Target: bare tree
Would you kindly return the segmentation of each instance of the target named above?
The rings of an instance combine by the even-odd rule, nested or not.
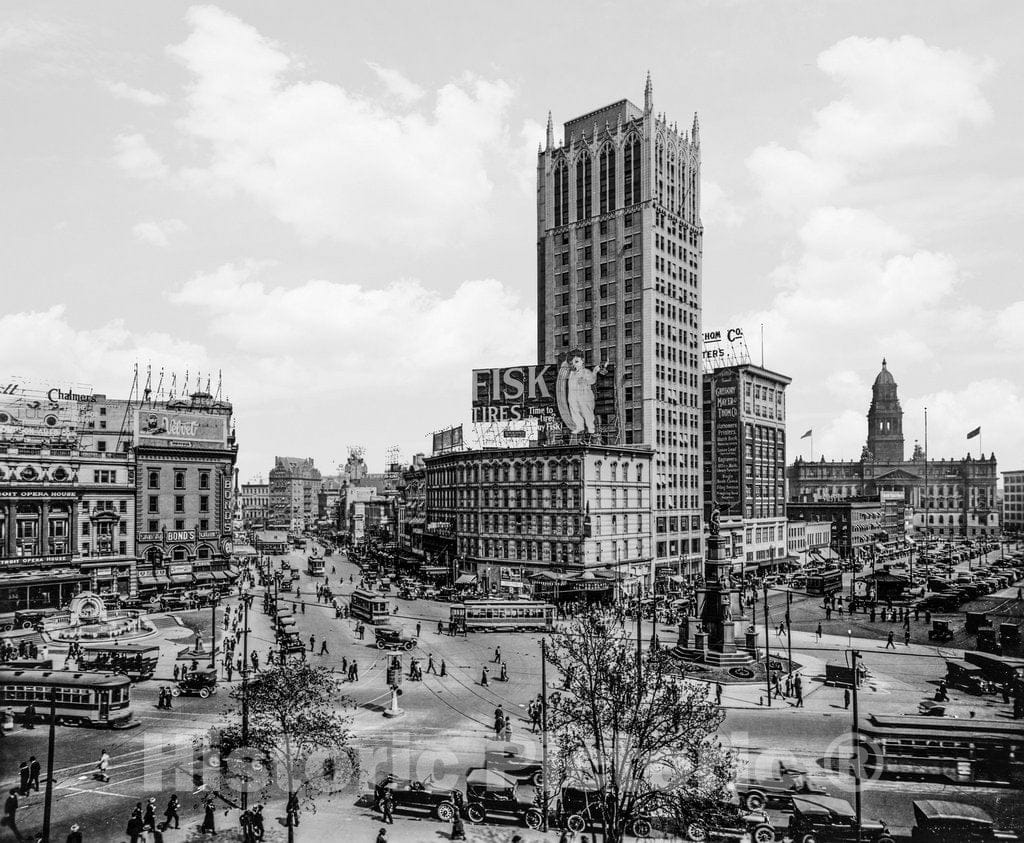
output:
[[[735,763],[715,735],[724,718],[722,710],[707,699],[706,685],[683,680],[668,652],[655,649],[638,658],[636,643],[612,613],[594,613],[574,621],[562,634],[553,636],[548,659],[563,675],[565,689],[554,693],[549,704],[548,721],[556,742],[555,773],[561,784],[575,789],[576,805],[570,805],[573,790],[563,790],[562,823],[573,812],[602,827],[607,843],[619,843],[628,829],[643,835],[651,820],[680,824],[696,806],[713,806],[726,799]]]

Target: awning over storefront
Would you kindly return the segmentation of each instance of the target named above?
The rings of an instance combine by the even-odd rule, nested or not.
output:
[[[469,585],[477,583],[477,576],[473,574],[463,574],[456,579],[455,585]]]
[[[139,585],[145,587],[155,587],[170,584],[171,580],[166,576],[161,574],[155,575],[140,574],[138,578]]]
[[[221,581],[225,581],[231,578],[227,571],[212,571],[211,575],[214,580]]]
[[[179,585],[192,584],[192,574],[172,574],[169,579],[172,584]]]
[[[194,572],[193,577],[196,582],[210,582],[215,578],[212,572],[206,571],[200,572]]]
[[[437,566],[424,566],[421,570],[422,573],[428,576],[438,576],[447,574],[449,570],[448,568]]]

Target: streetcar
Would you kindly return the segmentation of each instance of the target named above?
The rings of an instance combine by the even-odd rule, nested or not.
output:
[[[159,646],[134,643],[123,644],[91,645],[83,647],[77,662],[79,670],[89,671],[114,672],[126,675],[133,681],[141,681],[153,678],[160,652]]]
[[[958,784],[979,785],[1010,785],[1024,788],[1024,730],[1018,722],[972,719],[938,718],[927,716],[888,716],[871,714],[860,728],[866,754],[864,766],[867,773],[894,776],[913,776],[941,778]]]
[[[829,595],[841,590],[843,586],[841,569],[833,568],[806,575],[806,582],[805,589],[809,594],[818,595]]]
[[[385,623],[389,620],[390,614],[388,606],[388,600],[377,592],[366,589],[356,589],[350,597],[349,606],[351,616],[365,621],[371,624],[380,624]]]
[[[310,576],[324,576],[325,572],[325,560],[323,557],[311,556],[307,560],[307,574]]]
[[[450,610],[451,630],[458,632],[481,631],[519,631],[548,630],[553,626],[555,615],[555,607],[551,604],[540,601],[518,600],[481,599],[464,601]]]
[[[131,681],[126,675],[108,672],[87,672],[64,670],[29,670],[0,668],[0,708],[12,708],[16,718],[24,720],[26,706],[33,705],[38,719],[43,720],[49,719],[51,708],[51,697],[55,697],[55,715],[58,724],[77,725],[112,728],[126,728],[131,725]]]

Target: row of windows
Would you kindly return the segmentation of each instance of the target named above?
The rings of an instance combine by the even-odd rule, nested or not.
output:
[[[154,514],[160,512],[159,503],[159,496],[151,494],[148,498],[148,513]],[[174,495],[174,513],[185,513],[185,495]],[[210,512],[210,498],[207,494],[198,496],[199,512]]]
[[[624,201],[626,206],[640,203],[642,194],[642,159],[640,143],[636,135],[631,135],[623,142],[623,155]],[[616,150],[610,142],[601,147],[598,157],[598,178],[599,212],[605,214],[616,209]],[[585,220],[593,215],[593,167],[591,155],[585,151],[575,162],[576,221]],[[569,223],[569,165],[563,157],[555,165],[553,176],[554,226],[560,227]]]
[[[187,469],[179,468],[173,470],[173,489],[186,489]],[[161,488],[161,469],[151,468],[148,471],[148,489],[157,489]],[[198,472],[198,489],[211,489],[211,471],[206,469],[200,469]]]

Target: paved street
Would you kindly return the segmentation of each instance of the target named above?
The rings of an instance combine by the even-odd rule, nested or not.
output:
[[[336,619],[332,608],[315,602],[315,581],[302,573],[298,598],[293,591],[281,599],[294,603],[303,640],[315,636],[313,661],[341,671],[342,658],[358,660],[360,680],[344,686],[353,703],[352,724],[364,765],[357,788],[323,803],[304,829],[322,822],[342,822],[367,840],[378,820],[370,810],[353,804],[367,782],[386,769],[403,776],[460,782],[468,767],[481,765],[496,705],[521,716],[513,721],[513,741],[522,742],[524,754],[539,757],[539,746],[528,730],[524,705],[540,690],[539,643],[533,635],[437,635],[437,620],[447,620],[449,603],[392,599],[396,621],[412,633],[422,624],[417,656],[425,669],[428,656],[445,662],[447,677],[426,674],[422,683],[404,682],[401,703],[406,715],[393,721],[381,715],[389,700],[384,677],[386,656],[368,641],[356,641],[353,620]],[[209,699],[178,697],[171,712],[156,709],[156,687],[169,681],[173,655],[193,640],[189,629],[157,618],[163,643],[157,677],[135,688],[135,729],[111,732],[59,727],[54,812],[57,829],[78,821],[89,833],[86,840],[117,839],[135,802],[154,795],[161,810],[171,792],[177,792],[190,822],[196,823],[206,791],[202,753],[197,743],[229,705],[230,684],[222,682],[220,693]],[[841,691],[816,681],[828,662],[845,663],[849,638],[826,633],[822,641],[805,629],[813,620],[818,598],[800,598],[794,602],[793,654],[809,681],[803,710],[794,710],[790,701],[777,699],[765,707],[762,687],[728,685],[722,702],[728,709],[724,732],[751,770],[768,771],[767,758],[794,761],[834,794],[850,796],[852,782],[831,771],[826,749],[849,733],[850,718],[843,708]],[[944,672],[944,650],[918,645],[885,651],[883,640],[853,637],[871,674],[861,700],[861,711],[913,712]],[[898,825],[910,822],[910,801],[915,798],[953,798],[988,807],[1007,820],[1020,812],[1020,795],[1007,790],[915,782],[868,782],[864,796],[865,813]],[[20,727],[0,744],[7,787],[22,757],[45,755],[45,730],[26,731]],[[269,617],[262,614],[259,596],[250,613],[250,646],[264,658],[274,641]],[[328,561],[328,581],[347,595],[358,582],[357,568],[337,555]],[[431,837],[443,827],[435,823],[398,817],[392,840],[419,839],[429,824]],[[481,668],[492,661],[495,646],[500,646],[511,680],[480,685]],[[24,829],[37,829],[41,822],[41,793],[24,799],[19,824]],[[1004,713],[994,700],[954,695],[953,705]],[[110,783],[102,783],[93,775],[97,758],[105,747],[113,758]],[[658,635],[666,645],[675,641],[671,629],[659,626]],[[772,596],[772,613],[783,611],[784,595]],[[293,552],[289,560],[304,572],[304,556]],[[328,641],[329,655],[317,656],[323,639]],[[773,650],[785,644],[770,633]],[[653,627],[646,622],[643,633],[648,641]]]

